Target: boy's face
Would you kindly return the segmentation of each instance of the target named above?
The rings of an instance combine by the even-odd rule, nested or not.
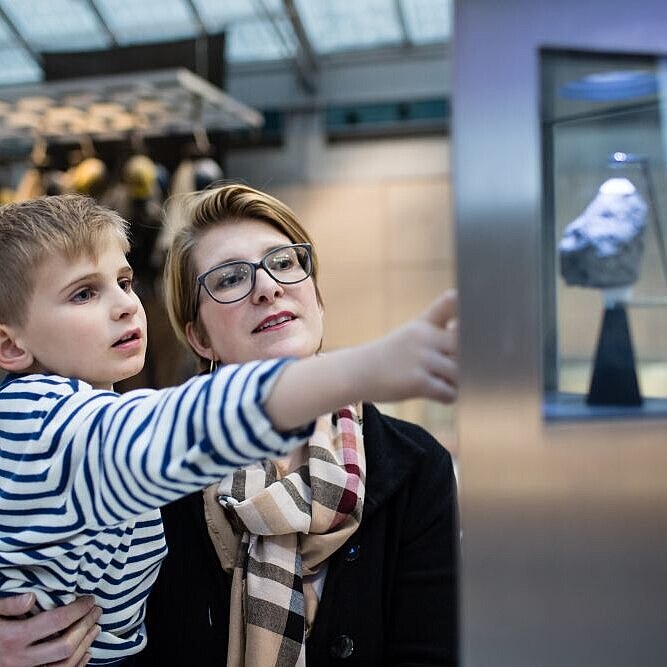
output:
[[[84,256],[72,260],[58,254],[48,257],[36,271],[33,296],[30,302],[25,326],[15,328],[18,343],[32,354],[34,363],[29,370],[49,371],[63,376],[81,379],[100,389],[110,389],[113,383],[137,374],[143,367],[146,348],[146,316],[138,297],[132,288],[132,272],[118,240],[111,235],[103,244],[97,260]]]

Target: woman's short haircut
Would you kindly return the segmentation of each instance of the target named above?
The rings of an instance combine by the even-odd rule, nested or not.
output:
[[[128,231],[129,225],[119,214],[82,195],[70,194],[44,197],[9,203],[0,208],[0,324],[24,325],[33,292],[35,273],[46,257],[58,252],[69,260],[84,256],[96,258],[111,238],[115,237],[120,243],[124,253],[129,251]]]
[[[293,211],[279,200],[267,194],[242,184],[228,184],[181,196],[171,204],[177,209],[169,216],[174,227],[171,231],[172,239],[167,256],[164,274],[164,291],[167,311],[172,325],[180,341],[191,349],[186,336],[186,325],[191,321],[196,326],[200,326],[197,320],[197,291],[196,280],[198,273],[194,257],[194,252],[201,236],[209,230],[218,226],[237,223],[243,220],[254,220],[264,222],[282,233],[294,243],[312,243],[310,236],[298,221]],[[313,247],[313,270],[312,274],[318,301],[322,303],[317,283],[318,260]],[[207,368],[210,361],[199,356],[201,368]]]

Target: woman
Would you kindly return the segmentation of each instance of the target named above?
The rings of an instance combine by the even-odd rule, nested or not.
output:
[[[220,483],[162,509],[169,552],[150,598],[147,618],[149,648],[136,659],[138,665],[244,664],[325,666],[342,660],[356,665],[455,665],[457,657],[457,554],[456,489],[449,453],[418,426],[381,415],[373,405],[357,405],[319,419],[311,442],[292,457],[241,471]],[[187,197],[165,270],[167,305],[176,334],[194,350],[205,373],[218,364],[281,356],[305,357],[319,351],[323,332],[323,305],[317,286],[317,260],[310,239],[288,207],[272,197],[245,186],[229,185]]]
[[[301,648],[300,632],[305,625],[305,664],[324,666],[342,658],[359,665],[420,664],[445,665],[456,661],[456,568],[457,540],[455,486],[449,454],[419,427],[382,416],[373,406],[364,405],[361,437],[345,449],[361,472],[345,474],[345,462],[335,461],[336,445],[318,443],[300,451],[300,458],[275,462],[265,470],[251,471],[262,479],[254,489],[241,475],[165,509],[164,516],[170,553],[149,604],[147,664],[189,664],[194,656],[200,662],[223,663],[229,650],[235,664],[244,664],[243,655],[254,664],[291,664],[285,644],[297,655]],[[308,356],[319,351],[323,332],[323,305],[317,286],[317,261],[308,235],[284,203],[245,186],[230,185],[189,197],[182,216],[183,224],[172,244],[165,272],[167,302],[173,327],[199,357],[201,367],[275,356]],[[271,608],[273,619],[284,618],[283,625],[257,628],[247,616],[244,629],[235,624],[244,616],[237,595],[243,583],[251,590],[253,569],[264,567],[251,554],[272,539],[303,565],[303,593],[305,621],[283,614],[284,603],[277,594],[246,613],[261,616],[262,609]],[[253,527],[278,534],[301,517],[273,516],[262,502],[289,508],[291,498],[302,496],[293,487],[305,478],[312,480],[311,532],[286,546],[286,535],[258,537],[243,530],[258,510],[269,525]],[[342,478],[350,497],[340,498],[339,521],[328,521],[332,501],[322,487]],[[337,438],[331,415],[317,422],[321,440]],[[251,564],[233,571],[239,552],[245,560],[250,543]],[[322,480],[322,457],[336,470]],[[285,565],[280,575],[268,578],[267,588],[291,569]],[[239,520],[238,502],[250,505]],[[259,645],[264,661],[248,652]],[[217,498],[237,495],[222,506]],[[319,447],[332,447],[319,459]],[[236,641],[246,631],[247,643]]]

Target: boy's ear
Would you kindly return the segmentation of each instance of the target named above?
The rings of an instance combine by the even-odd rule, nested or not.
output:
[[[199,356],[216,361],[215,360],[215,354],[206,335],[201,333],[193,322],[188,322],[185,327],[185,333],[189,343]]]
[[[17,337],[16,333],[11,326],[0,324],[0,367],[9,372],[23,372],[30,368],[34,362],[34,356],[29,350],[24,349]]]

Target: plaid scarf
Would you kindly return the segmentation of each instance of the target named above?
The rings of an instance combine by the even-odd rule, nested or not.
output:
[[[293,472],[281,477],[280,465],[270,461],[254,464],[224,478],[217,489],[218,500],[234,532],[241,535],[234,566],[230,608],[228,667],[288,667],[305,665],[305,642],[316,613],[319,597],[310,580],[357,528],[361,519],[365,486],[365,459],[361,423],[361,403],[319,418],[307,446],[301,449],[302,460]]]

